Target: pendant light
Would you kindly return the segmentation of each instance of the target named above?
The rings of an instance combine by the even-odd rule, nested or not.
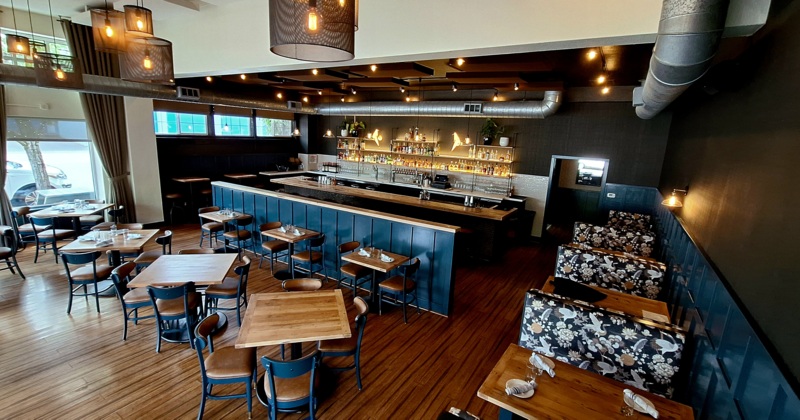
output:
[[[106,0],[105,8],[91,9],[90,11],[93,31],[94,44],[97,51],[112,53],[123,53],[125,50],[125,13],[114,9],[112,5],[110,9]]]
[[[144,2],[143,0],[140,7],[138,0],[137,0],[136,5],[127,5],[123,6],[124,10],[124,19],[125,35],[129,37],[141,37],[146,38],[155,36],[154,35],[151,10],[144,7]]]
[[[269,0],[270,51],[280,56],[306,61],[329,62],[352,60],[354,56],[355,7],[354,0],[347,0],[343,2],[336,0]]]
[[[125,80],[149,83],[164,84],[174,84],[174,76],[172,43],[167,40],[155,37],[148,38],[128,38],[126,52],[120,56],[120,77]]]
[[[33,32],[33,26],[32,15],[30,9],[30,0],[27,0],[27,9],[29,18],[29,22],[31,30],[30,46],[31,50],[31,55],[34,60],[38,57],[38,52],[46,52],[46,42],[36,41],[35,36]]]
[[[14,35],[8,34],[6,35],[8,48],[9,53],[20,54],[30,56],[31,52],[29,38],[22,36],[18,34],[15,11],[13,0],[11,0],[12,13],[15,33]]]
[[[79,89],[84,87],[83,75],[77,58],[67,55],[62,55],[55,53],[49,53],[45,46],[45,52],[41,52],[37,51],[34,57],[35,73],[37,85],[43,87],[66,88]],[[48,0],[52,35],[55,40],[55,32],[52,13],[51,1]]]

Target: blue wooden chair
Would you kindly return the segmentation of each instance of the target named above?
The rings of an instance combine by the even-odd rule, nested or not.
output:
[[[324,274],[325,249],[324,245],[326,237],[324,233],[323,233],[308,240],[308,246],[306,250],[291,255],[291,264],[300,264],[300,266],[308,265],[308,274],[304,277],[313,277],[314,273],[322,271]]]
[[[219,222],[209,221],[201,217],[199,217],[201,228],[201,234],[199,247],[202,248],[204,239],[208,237],[209,246],[213,248],[213,241],[219,242],[219,235],[224,232],[224,224]],[[210,212],[218,212],[221,208],[217,206],[212,206],[208,207],[205,207],[198,209],[198,214]]]
[[[55,218],[40,218],[33,216],[29,217],[33,228],[33,232],[36,249],[34,263],[38,261],[39,250],[42,249],[46,252],[48,244],[51,244],[56,264],[58,261],[58,250],[57,241],[74,238],[74,231],[67,229],[55,229]]]
[[[352,252],[360,247],[359,241],[351,241],[339,245],[337,258],[338,276],[338,283],[337,287],[341,287],[342,282],[352,287],[353,295],[355,298],[357,295],[357,287],[364,283],[372,281],[373,270],[358,264],[350,263],[342,264],[342,256]]]
[[[95,296],[97,312],[100,312],[99,305],[99,300],[98,281],[105,280],[111,275],[113,268],[107,265],[101,264],[97,264],[97,260],[103,253],[98,251],[83,253],[62,253],[61,255],[69,284],[70,292],[67,313],[71,312],[73,296],[85,296],[88,302],[88,296]],[[78,265],[80,264],[84,266],[76,269],[70,269],[70,265]]]
[[[132,321],[137,325],[139,320],[153,318],[154,314],[143,316],[139,316],[138,309],[153,306],[146,288],[140,288],[128,289],[128,283],[130,280],[130,273],[138,266],[133,262],[128,262],[116,268],[112,271],[111,276],[113,282],[122,307],[124,319],[123,342],[127,337],[128,322]]]
[[[195,289],[194,282],[189,282],[180,286],[165,288],[149,286],[147,288],[154,310],[157,329],[157,339],[156,352],[160,352],[161,341],[165,333],[183,334],[184,329],[188,334],[189,344],[194,348],[194,327],[199,317],[201,302],[201,296]]]
[[[242,264],[234,268],[234,272],[240,277],[225,277],[222,283],[208,286],[205,291],[206,303],[206,315],[211,309],[215,312],[219,310],[236,310],[238,323],[241,327],[241,306],[247,307],[247,286],[251,262],[250,258],[246,256],[242,258]],[[220,308],[217,303],[222,299],[235,299],[236,303],[235,307],[227,308]]]
[[[394,276],[379,283],[379,314],[382,314],[382,305],[384,301],[383,296],[385,292],[394,296],[395,301],[387,301],[385,302],[397,306],[402,306],[404,323],[407,323],[406,310],[407,305],[416,301],[416,283],[412,278],[420,266],[420,259],[414,258],[406,265],[399,267],[401,274]],[[420,314],[419,304],[417,304],[417,313]]]
[[[145,267],[151,264],[161,256],[172,254],[172,231],[166,230],[163,235],[156,238],[155,242],[161,246],[161,250],[146,251],[138,255],[133,262],[135,263],[138,272],[143,267]]]
[[[225,241],[225,249],[227,253],[227,246],[231,241],[235,241],[237,245],[237,250],[240,261],[244,247],[247,243],[249,241],[253,254],[256,255],[253,235],[248,226],[252,225],[254,219],[253,216],[247,215],[242,215],[233,220],[229,221],[228,224],[233,229],[223,233],[223,237]]]
[[[2,232],[3,246],[0,246],[0,260],[5,261],[7,267],[3,268],[0,268],[0,270],[4,270],[8,269],[12,274],[16,274],[15,269],[16,269],[22,279],[26,279],[20,267],[16,258],[16,255],[18,251],[18,240],[19,236],[13,228],[6,227]]]
[[[332,371],[344,371],[355,369],[358,389],[362,389],[360,362],[360,356],[363,334],[367,320],[367,315],[369,311],[369,307],[366,301],[360,297],[356,297],[353,301],[358,312],[355,318],[355,327],[358,333],[348,338],[320,341],[317,348],[321,353],[322,363]],[[342,366],[342,361],[346,361],[348,357],[353,357],[353,363],[348,365]]]
[[[246,398],[249,419],[252,411],[252,397],[251,392],[252,386],[257,380],[257,374],[256,347],[241,349],[226,347],[214,349],[213,342],[213,334],[222,332],[215,331],[219,318],[219,314],[212,314],[199,323],[195,330],[194,346],[198,356],[202,378],[202,398],[197,420],[202,420],[206,399],[219,400],[241,398]],[[239,394],[215,395],[212,390],[214,385],[234,384],[235,383],[245,383],[245,393]],[[204,358],[203,351],[207,346],[209,350],[208,356]]]
[[[277,420],[277,412],[295,412],[308,404],[309,419],[313,420],[315,416],[316,403],[315,390],[317,383],[317,371],[320,359],[320,352],[316,351],[302,358],[288,361],[281,361],[268,358],[264,356],[260,359],[266,371],[257,384],[257,395],[260,402],[269,409],[269,416],[270,420]]]
[[[263,233],[266,231],[279,228],[283,224],[279,221],[263,223],[259,227],[259,231],[261,232],[262,240],[262,251],[259,263],[259,269],[265,257],[269,254],[270,262],[270,272],[273,274],[275,259],[283,253],[283,257],[288,255],[288,243],[278,239],[270,239]]]

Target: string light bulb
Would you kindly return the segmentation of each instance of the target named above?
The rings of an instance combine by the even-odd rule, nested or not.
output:
[[[319,71],[318,73],[318,69],[312,69],[312,71],[311,71],[314,76],[318,75]]]
[[[207,82],[212,82],[213,78],[210,76],[206,76],[206,78],[205,78]]]
[[[55,78],[60,81],[64,81],[66,78],[66,74],[63,70],[60,65],[57,65],[55,72]]]
[[[374,64],[370,66],[371,71],[374,72],[377,70],[377,65]]]
[[[514,90],[517,91],[519,90],[519,83],[514,83]]]
[[[105,26],[104,29],[106,37],[111,38],[113,38],[114,34],[114,31],[111,25],[110,19],[106,18],[104,24],[105,22]]]
[[[319,31],[320,21],[319,17],[317,13],[317,4],[316,0],[309,0],[309,6],[307,14],[306,32],[310,34],[315,34]]]
[[[321,90],[319,90],[317,91],[318,95],[322,95],[323,93],[323,91]]]
[[[409,92],[406,96],[405,100],[407,101],[405,102],[410,102],[411,100],[410,94]]]
[[[494,101],[498,101],[499,99],[497,90],[496,89],[492,100]]]
[[[242,80],[244,80],[248,77],[244,74],[240,74],[240,79]]]
[[[351,88],[351,92],[354,96],[355,94],[356,96],[357,92],[355,88]]]
[[[456,61],[457,66],[461,66],[464,64],[465,60],[462,58],[458,58]]]
[[[145,55],[143,61],[143,67],[147,70],[152,70],[153,66],[153,64],[151,58],[149,54],[149,51],[145,51]]]
[[[587,54],[587,58],[590,60],[594,60],[596,57],[597,59],[598,54],[596,50],[592,49]]]
[[[456,83],[452,83],[452,90],[453,92],[457,92],[458,88]]]
[[[304,96],[302,99],[303,102],[308,103],[309,99],[307,96]]]
[[[399,89],[401,93],[404,93],[405,92],[405,88],[401,86]]]
[[[601,91],[602,94],[608,94],[610,92],[610,88],[608,86],[604,86]]]
[[[340,100],[341,102],[345,102],[345,98],[343,97],[341,97]]]
[[[596,78],[598,84],[602,84],[605,83],[606,79],[606,77],[605,75],[601,75]]]
[[[226,123],[223,127],[223,131],[225,132],[229,132],[230,130],[230,128],[228,124]]]
[[[280,92],[279,91],[276,95],[278,99],[282,99],[283,97],[282,93]]]

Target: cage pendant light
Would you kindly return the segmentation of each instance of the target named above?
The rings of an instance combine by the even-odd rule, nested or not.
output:
[[[112,53],[121,53],[125,51],[125,16],[123,12],[113,9],[113,5],[109,8],[106,0],[105,9],[90,9],[93,32],[94,44],[97,51]]]
[[[31,52],[29,39],[26,37],[18,35],[15,11],[13,0],[11,0],[12,13],[14,26],[14,30],[15,34],[11,35],[12,34],[6,34],[8,49],[9,53],[18,54],[29,56]]]
[[[351,60],[354,56],[355,5],[353,1],[346,1],[343,6],[338,0],[269,0],[270,50],[280,56],[306,61],[331,62]]]
[[[124,10],[125,31],[125,35],[129,37],[141,37],[146,38],[155,36],[154,35],[152,20],[152,13],[150,9],[143,7],[144,3],[142,0],[142,6],[139,6],[138,1],[136,5],[127,5],[123,6]]]
[[[174,84],[174,78],[172,44],[169,40],[154,37],[148,38],[128,38],[127,47],[125,54],[120,55],[120,75],[121,79],[140,82],[162,84]]]
[[[37,85],[42,87],[63,88],[79,89],[84,87],[82,71],[77,58],[72,56],[53,53],[37,51],[34,57],[35,74]],[[48,5],[50,12],[51,29],[53,38],[55,38],[55,33],[52,12],[51,2],[48,0]]]

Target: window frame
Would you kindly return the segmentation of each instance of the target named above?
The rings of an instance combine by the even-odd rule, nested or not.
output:
[[[154,109],[153,112],[154,132],[155,136],[209,136],[209,121],[208,114],[195,113],[158,110]],[[205,128],[205,132],[201,133],[197,132],[182,132],[182,126],[181,115],[187,115],[193,117],[203,117],[205,120],[203,125]],[[166,115],[173,114],[176,116],[176,123],[177,133],[159,133],[158,130],[159,124],[158,117],[158,113],[162,113]],[[192,122],[191,125],[202,125]],[[165,123],[169,125],[169,122]]]

